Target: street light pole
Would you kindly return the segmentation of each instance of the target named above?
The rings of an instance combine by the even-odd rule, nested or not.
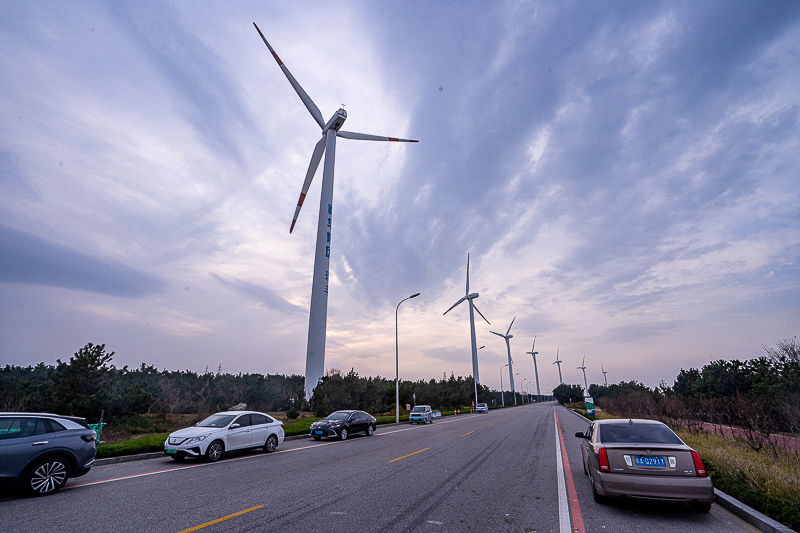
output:
[[[396,311],[396,423],[399,423],[399,354],[398,331],[398,318],[399,306],[405,301],[409,299],[414,298],[420,295],[420,293],[416,293],[402,300],[397,304]]]
[[[506,364],[500,367],[501,394],[502,407],[504,407],[504,391],[502,377],[502,372],[505,367],[509,366],[510,365]]]

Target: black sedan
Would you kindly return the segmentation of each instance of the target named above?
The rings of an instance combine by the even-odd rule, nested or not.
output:
[[[319,440],[323,437],[338,438],[342,440],[347,440],[348,436],[354,433],[364,432],[368,436],[372,436],[376,428],[376,419],[372,416],[365,412],[356,410],[340,410],[332,413],[323,419],[313,423],[310,427],[310,434],[315,440]]]

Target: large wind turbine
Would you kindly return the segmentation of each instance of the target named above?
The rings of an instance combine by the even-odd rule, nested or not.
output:
[[[601,369],[604,376],[604,386],[608,387],[607,379],[607,375],[606,377],[607,371],[604,370],[602,363],[601,364]]]
[[[305,378],[305,393],[308,400],[317,382],[324,376],[324,369],[330,253],[335,151],[337,137],[360,140],[407,142],[419,142],[415,140],[388,137],[342,131],[340,129],[347,117],[345,110],[340,108],[326,123],[318,108],[280,59],[256,24],[257,31],[299,97],[322,130],[322,137],[315,146],[301,191],[290,229],[291,234],[306,196],[323,154],[325,155],[319,213],[310,310]]]
[[[577,367],[577,369],[581,369],[583,371],[583,375],[585,384],[585,395],[588,395],[588,384],[586,378],[585,369],[586,371],[585,362],[585,355],[584,357],[581,366]]]
[[[557,354],[556,361],[552,364],[556,364],[558,365],[559,377],[560,385],[564,383],[563,382],[561,370],[560,365],[562,361],[558,359],[558,356],[560,349],[559,347],[557,350]]]
[[[534,366],[537,391],[537,402],[541,400],[540,393],[538,373],[537,363],[536,360],[536,356],[539,352],[534,351],[535,347],[535,338],[534,338],[532,347],[532,351],[526,353],[532,355]]]
[[[468,255],[466,278],[466,289],[465,296],[451,306],[448,310],[443,313],[444,316],[451,310],[466,300],[469,302],[470,321],[473,374],[475,389],[475,403],[477,407],[477,385],[479,382],[477,350],[473,309],[489,324],[488,318],[487,320],[474,303],[474,299],[478,298],[479,294],[477,292],[473,293],[469,293],[469,253]]]
[[[510,344],[510,340],[514,336],[510,334],[510,330],[516,318],[514,317],[505,335],[497,332],[492,331],[490,332],[494,334],[504,338],[506,343],[508,356],[509,366],[509,375],[511,391],[514,398],[514,403],[516,406],[516,399],[514,383],[513,362],[511,357]]]

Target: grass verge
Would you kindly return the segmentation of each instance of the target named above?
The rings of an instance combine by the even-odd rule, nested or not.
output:
[[[784,525],[796,530],[800,530],[800,453],[788,450],[782,450],[776,455],[765,450],[755,451],[745,443],[732,437],[709,434],[699,434],[681,430],[675,431],[689,445],[698,451],[714,483],[715,487]]]
[[[97,449],[96,459],[132,455],[153,452],[163,451],[164,447],[164,443],[169,433],[160,434],[144,436],[107,444],[100,444]]]

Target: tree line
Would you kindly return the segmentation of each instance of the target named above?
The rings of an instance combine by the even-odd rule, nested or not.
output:
[[[65,362],[58,359],[55,365],[40,364],[26,367],[8,365],[0,368],[0,411],[50,412],[83,417],[90,421],[97,421],[103,412],[106,418],[135,415],[195,414],[201,416],[244,403],[251,409],[270,412],[286,411],[291,419],[300,411],[313,411],[316,416],[324,416],[337,409],[358,409],[377,414],[395,412],[395,380],[379,377],[362,378],[352,369],[346,375],[335,369],[328,371],[314,390],[310,402],[306,402],[302,375],[236,374],[205,372],[159,370],[143,362],[139,368],[117,368],[111,363],[115,352],[107,352],[105,345],[88,343]],[[472,377],[451,376],[441,380],[400,381],[400,405],[429,404],[438,410],[470,407],[476,395]],[[497,405],[515,402],[510,392],[500,393],[482,385],[477,385],[479,401]],[[523,403],[523,396],[517,392],[517,403]]]
[[[783,432],[800,434],[800,342],[795,337],[778,342],[776,347],[764,346],[764,355],[748,360],[719,360],[711,362],[698,369],[681,370],[672,387],[663,382],[653,390],[636,381],[624,382],[610,386],[591,385],[588,392],[598,407],[618,415],[654,419],[696,430],[706,430],[709,426],[716,427],[721,431],[723,426],[740,428],[748,443],[754,448],[770,447],[774,449],[775,439],[770,436]],[[562,385],[553,392],[559,401],[566,402],[570,396],[575,402],[582,397],[583,388],[578,385]]]

